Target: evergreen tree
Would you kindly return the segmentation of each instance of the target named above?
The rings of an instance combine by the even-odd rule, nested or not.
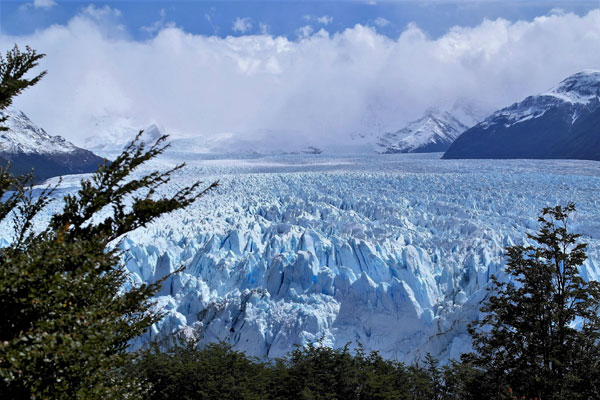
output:
[[[600,285],[596,281],[585,282],[580,275],[578,268],[586,259],[586,244],[578,242],[579,235],[567,231],[569,215],[576,210],[573,204],[544,208],[539,219],[541,227],[537,234],[527,236],[535,242],[536,246],[515,246],[507,248],[508,261],[506,271],[512,281],[500,282],[496,277],[492,278],[491,295],[481,310],[487,314],[482,320],[474,323],[469,328],[476,352],[465,357],[486,372],[498,386],[496,392],[500,395],[510,388],[514,395],[543,399],[600,398],[598,373],[600,364],[600,323],[598,315],[600,300]]]
[[[377,352],[366,353],[360,344],[355,355],[351,354],[348,345],[340,349],[333,349],[319,343],[315,344],[311,343],[304,347],[298,347],[285,358],[277,361],[274,367],[270,385],[272,389],[268,398],[277,399],[316,399],[363,400],[371,399],[375,400],[400,399],[427,399],[423,397],[417,397],[421,388],[415,388],[412,370],[407,370],[403,364],[383,359]],[[424,380],[423,385],[427,385],[428,381]]]
[[[38,65],[38,61],[46,55],[39,54],[34,50],[27,46],[25,52],[21,52],[15,44],[14,49],[7,51],[5,59],[0,53],[0,111],[11,105],[13,98],[27,88],[36,84],[46,74],[46,70],[42,72],[30,79],[24,77],[28,71]],[[6,121],[7,117],[1,117],[0,124]],[[0,131],[8,129],[6,127],[0,126]]]
[[[266,364],[247,357],[243,353],[232,350],[231,346],[224,343],[218,343],[208,344],[204,349],[198,349],[196,341],[178,341],[167,350],[161,350],[155,343],[149,348],[138,352],[135,361],[126,372],[130,375],[152,383],[152,387],[146,398],[150,400],[157,400],[176,399],[181,400],[224,399],[257,400],[267,398],[267,385],[270,379],[269,369]]]
[[[24,185],[28,179],[11,177],[6,170],[0,170],[0,196],[7,196],[0,208],[1,223],[10,223],[9,218],[14,218],[15,235],[10,245],[0,250],[0,335],[0,398],[70,399],[123,398],[137,389],[117,372],[127,358],[125,351],[130,340],[140,335],[162,316],[159,311],[152,311],[152,297],[160,287],[160,283],[129,287],[127,271],[121,261],[121,252],[112,243],[126,233],[151,222],[159,216],[187,206],[215,185],[201,191],[198,183],[180,190],[172,197],[153,198],[155,193],[181,165],[163,173],[155,172],[134,180],[129,176],[135,168],[164,151],[164,137],[145,151],[143,142],[135,141],[113,162],[104,166],[90,179],[83,180],[78,194],[65,196],[63,211],[53,216],[46,228],[39,233],[33,230],[33,221],[50,200],[53,189],[46,189],[37,197]]]
[[[319,343],[297,348],[282,359],[262,361],[232,350],[230,346],[223,343],[207,345],[200,350],[195,342],[177,342],[165,352],[155,345],[137,353],[136,361],[127,368],[126,373],[140,380],[154,383],[147,399],[261,399],[284,400],[288,399],[383,400],[469,400],[493,398],[494,393],[490,389],[484,372],[470,365],[454,362],[439,368],[436,360],[428,356],[423,366],[414,364],[406,368],[403,363],[383,359],[377,352],[366,353],[359,344],[355,354],[351,354],[348,347],[333,349]]]
[[[152,284],[132,285],[121,259],[122,254],[116,245],[122,236],[153,221],[160,216],[187,206],[214,187],[216,183],[202,190],[200,182],[181,189],[172,197],[159,197],[155,194],[184,164],[165,172],[155,172],[137,177],[131,176],[134,170],[166,149],[164,135],[148,148],[141,142],[141,132],[119,157],[101,167],[91,178],[82,180],[80,190],[64,197],[64,208],[44,224],[41,213],[55,194],[55,186],[39,191],[31,188],[32,176],[14,177],[5,169],[0,169],[0,227],[15,230],[11,243],[0,250],[0,380],[0,399],[125,399],[141,397],[145,389],[134,379],[129,379],[121,370],[129,358],[126,352],[129,341],[143,333],[162,316],[160,311],[154,310],[152,298],[160,286],[160,281]],[[10,104],[10,98],[41,78],[42,74],[31,80],[21,78],[40,56],[30,49],[24,55],[16,48],[9,52],[0,69],[2,94],[0,108]]]

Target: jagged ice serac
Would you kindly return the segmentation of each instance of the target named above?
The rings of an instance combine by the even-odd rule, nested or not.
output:
[[[166,195],[200,177],[207,182],[219,179],[222,186],[187,209],[164,217],[155,223],[128,236],[121,244],[133,284],[153,282],[185,264],[185,271],[166,280],[156,304],[167,313],[165,318],[132,344],[132,349],[175,333],[199,338],[201,343],[223,340],[253,356],[282,357],[297,345],[320,341],[327,346],[362,345],[368,350],[379,350],[384,357],[412,363],[428,353],[445,361],[471,349],[466,324],[480,316],[479,308],[493,273],[504,279],[505,246],[527,243],[526,233],[535,232],[540,208],[575,201],[579,210],[570,225],[589,244],[587,261],[580,270],[584,279],[600,278],[600,219],[597,195],[600,188],[600,165],[594,161],[542,160],[439,160],[439,154],[412,154],[341,157],[318,155],[268,156],[226,160],[174,152],[150,163],[142,173],[166,167],[185,158],[189,165],[163,190]],[[65,177],[56,196],[76,190],[80,177]],[[61,202],[55,202],[46,212],[50,215]]]

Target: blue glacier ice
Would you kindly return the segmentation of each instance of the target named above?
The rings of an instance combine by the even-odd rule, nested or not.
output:
[[[126,261],[133,283],[152,282],[185,264],[185,271],[166,280],[156,302],[167,315],[132,347],[175,333],[198,337],[202,343],[224,340],[238,349],[259,357],[280,357],[299,345],[319,340],[324,344],[337,347],[359,342],[368,350],[379,350],[385,357],[411,363],[428,352],[445,361],[471,349],[466,327],[469,321],[480,317],[479,309],[492,274],[503,276],[505,246],[527,242],[525,234],[536,230],[539,211],[545,206],[575,202],[578,210],[570,225],[589,244],[588,259],[580,271],[587,280],[600,278],[600,162],[557,160],[439,160],[440,154],[335,157],[323,155],[297,155],[233,158],[171,153],[151,162],[144,170],[161,169],[185,159],[188,164],[163,191],[168,194],[198,179],[208,182],[219,179],[220,187],[187,209],[166,216],[149,226],[134,232],[118,243],[127,253]],[[76,189],[79,177],[64,178],[59,195]]]

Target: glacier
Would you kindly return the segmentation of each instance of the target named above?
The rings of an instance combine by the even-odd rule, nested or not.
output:
[[[132,344],[132,349],[176,333],[197,337],[201,344],[222,340],[251,355],[263,358],[284,356],[296,346],[319,340],[323,345],[339,347],[360,342],[366,350],[378,350],[384,357],[410,363],[429,353],[445,361],[471,349],[467,323],[480,317],[479,306],[485,297],[492,273],[503,279],[504,247],[527,242],[526,233],[537,231],[540,208],[574,201],[578,206],[570,227],[588,243],[588,259],[580,270],[585,279],[600,279],[600,162],[565,160],[440,160],[441,154],[411,154],[344,156],[298,154],[294,155],[234,157],[170,152],[148,163],[140,173],[167,168],[182,160],[188,163],[163,190],[165,196],[196,180],[221,182],[220,187],[186,209],[164,216],[148,227],[134,231],[120,242],[132,284],[155,281],[184,265],[186,270],[167,279],[157,297],[157,304],[165,313],[165,318]],[[56,196],[77,190],[81,176],[64,176]],[[61,205],[56,201],[45,211],[49,215]]]

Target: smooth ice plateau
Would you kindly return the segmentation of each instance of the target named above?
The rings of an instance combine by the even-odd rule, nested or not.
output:
[[[185,264],[186,271],[166,280],[157,300],[167,316],[146,335],[132,344],[132,349],[175,332],[200,338],[201,343],[222,340],[258,358],[284,356],[296,346],[317,341],[334,348],[359,342],[368,350],[377,350],[385,357],[411,363],[429,353],[445,361],[471,349],[466,324],[480,316],[479,310],[492,274],[505,278],[503,271],[505,246],[527,242],[526,233],[536,232],[540,208],[574,201],[578,210],[569,227],[588,243],[588,259],[580,271],[585,279],[600,279],[600,162],[556,160],[439,160],[440,154],[418,154],[358,156],[293,155],[229,159],[171,152],[152,162],[144,170],[164,169],[184,159],[188,164],[163,191],[165,195],[199,179],[207,183],[220,179],[220,187],[185,210],[164,217],[148,227],[134,232],[120,242],[133,283],[152,282]],[[80,176],[65,177],[58,195],[76,190]],[[47,210],[48,214],[61,205],[57,201]]]

